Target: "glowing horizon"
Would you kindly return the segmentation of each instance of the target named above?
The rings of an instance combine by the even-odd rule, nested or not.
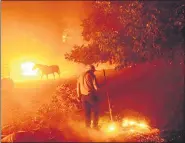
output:
[[[37,70],[32,70],[33,66],[34,68],[35,63],[31,62],[26,62],[21,64],[22,75],[27,76],[37,76],[38,74]]]

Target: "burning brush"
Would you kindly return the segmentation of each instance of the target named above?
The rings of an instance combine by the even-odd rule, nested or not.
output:
[[[164,142],[164,140],[159,137],[159,130],[155,128],[152,128],[146,121],[140,120],[128,119],[123,119],[120,123],[119,121],[115,122],[106,122],[102,123],[102,126],[101,131],[109,138],[111,138],[117,141],[144,141]]]
[[[124,120],[120,123],[121,122],[112,122],[106,125],[104,125],[102,129],[103,131],[108,133],[115,132],[120,131],[118,132],[122,132],[126,131],[124,132],[137,133],[145,133],[150,132],[151,128],[147,123],[143,121],[139,121],[138,119],[138,121],[130,119],[122,119]]]

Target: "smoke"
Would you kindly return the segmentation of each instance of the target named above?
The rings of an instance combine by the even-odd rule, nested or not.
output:
[[[53,64],[58,64],[64,73],[71,72],[69,75],[77,71],[82,68],[81,65],[73,64],[69,62],[64,59],[64,54],[72,49],[74,44],[83,44],[83,39],[81,33],[82,27],[80,26],[81,20],[85,17],[88,12],[84,12],[84,7],[89,2],[82,2],[78,1],[74,2],[70,1],[69,2],[65,1],[54,2],[50,1],[45,2],[43,1],[23,1],[19,2],[7,1],[9,2],[3,1],[2,4],[2,65],[13,65],[13,78],[19,78],[18,75],[19,73],[15,72],[19,65],[23,62],[37,61],[44,64],[48,65]],[[65,43],[63,40],[63,36],[66,36]]]

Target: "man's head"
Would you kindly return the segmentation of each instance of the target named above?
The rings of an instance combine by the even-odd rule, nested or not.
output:
[[[96,70],[94,66],[95,65],[88,65],[88,71],[90,71],[95,72]]]

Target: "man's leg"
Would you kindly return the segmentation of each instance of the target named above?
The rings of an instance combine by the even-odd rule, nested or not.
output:
[[[97,103],[96,102],[93,106],[93,114],[94,112],[93,121],[93,128],[98,129],[99,113],[99,104]]]
[[[83,101],[83,104],[85,116],[85,123],[86,127],[90,127],[91,123],[91,106],[87,101]]]

